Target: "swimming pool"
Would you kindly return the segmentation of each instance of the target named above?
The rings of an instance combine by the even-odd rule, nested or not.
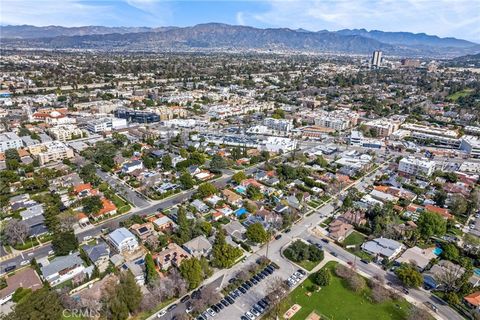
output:
[[[235,189],[235,191],[241,194],[246,194],[246,188],[243,186],[237,186]]]
[[[433,251],[433,252],[435,255],[440,256],[443,251],[442,248],[438,247],[436,247]]]
[[[480,276],[480,268],[475,268],[474,271],[475,274],[479,276]]]

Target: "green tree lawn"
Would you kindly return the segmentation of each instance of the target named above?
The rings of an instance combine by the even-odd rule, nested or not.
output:
[[[322,287],[320,291],[312,293],[311,296],[307,296],[307,288],[311,287],[314,283],[308,278],[290,294],[292,304],[296,303],[303,307],[293,316],[292,320],[303,320],[314,310],[320,315],[337,320],[345,319],[366,320],[395,320],[406,319],[410,309],[410,304],[403,299],[396,301],[389,301],[382,303],[376,303],[370,302],[369,288],[358,294],[348,289],[344,280],[336,276],[334,270],[336,262],[328,262],[324,268],[330,268],[332,277],[329,285]]]

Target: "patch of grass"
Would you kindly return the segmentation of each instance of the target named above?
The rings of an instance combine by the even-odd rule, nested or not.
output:
[[[298,262],[294,262],[299,265],[305,269],[309,271],[313,270],[321,261],[316,261],[316,262],[308,260],[302,260],[304,261],[297,263]]]
[[[337,262],[330,262],[324,267],[332,270],[332,279],[330,284],[317,292],[313,292],[309,297],[306,289],[312,286],[311,280],[307,279],[289,295],[293,304],[296,303],[303,307],[290,319],[295,320],[303,320],[313,311],[317,311],[319,315],[322,314],[331,319],[382,320],[398,320],[405,319],[411,306],[406,300],[389,301],[381,303],[372,303],[370,300],[370,289],[366,288],[362,293],[356,293],[348,289],[344,280],[336,276],[333,270]]]
[[[175,298],[171,298],[173,299],[170,299],[160,303],[154,308],[150,310],[142,312],[138,314],[131,319],[135,320],[144,320],[148,318],[155,313],[161,310],[167,306],[175,300],[177,299]]]
[[[342,243],[345,247],[347,246],[354,245],[357,247],[359,247],[365,241],[366,237],[360,233],[356,231],[353,231]]]
[[[474,90],[470,89],[463,89],[465,90],[458,91],[448,96],[447,97],[448,100],[456,102],[460,97],[465,97],[469,95]]]
[[[30,240],[30,239],[25,241],[25,244],[19,243],[21,244],[16,244],[14,247],[14,249],[19,250],[26,250],[31,248],[34,246],[40,245],[37,239]]]

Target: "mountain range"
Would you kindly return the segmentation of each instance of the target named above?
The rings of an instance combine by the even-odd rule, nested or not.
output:
[[[10,49],[21,48],[60,49],[85,49],[119,51],[151,51],[155,52],[172,51],[229,51],[264,50],[276,52],[287,50],[301,52],[359,54],[366,54],[376,50],[381,50],[390,55],[409,56],[424,56],[442,58],[480,53],[480,45],[469,41],[453,38],[442,38],[422,33],[370,31],[362,29],[331,31],[324,30],[315,32],[302,29],[294,30],[286,28],[271,28],[263,29],[245,26],[238,26],[216,23],[209,23],[186,27],[161,27],[157,28],[139,27],[112,27],[96,26],[74,27],[70,28],[57,26],[38,27],[26,25],[18,26],[0,26],[0,37],[2,41],[2,48]]]

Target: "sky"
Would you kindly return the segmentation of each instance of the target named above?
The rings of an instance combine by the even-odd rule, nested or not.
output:
[[[364,28],[368,30],[422,32],[443,37],[455,37],[480,43],[480,0],[267,0],[257,1],[251,0],[241,1],[217,0],[211,1],[189,0],[177,1],[169,0],[5,0],[0,0],[0,25],[15,25],[26,24],[40,26],[52,25],[71,26],[99,25],[108,26],[146,26],[150,27],[169,26],[190,26],[201,23],[216,22],[265,28],[301,28],[313,31]]]

